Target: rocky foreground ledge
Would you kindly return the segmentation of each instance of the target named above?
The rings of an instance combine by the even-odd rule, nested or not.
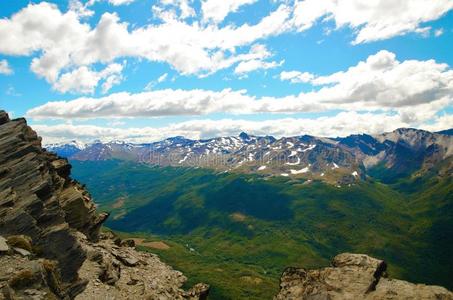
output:
[[[11,120],[4,111],[0,111],[0,299],[172,299],[206,299],[210,287],[199,283],[187,292],[181,288],[186,279],[182,274],[160,261],[157,256],[136,251],[132,242],[123,242],[112,235],[99,234],[100,229],[108,214],[98,214],[90,195],[83,186],[69,176],[71,167],[68,161],[42,149],[40,139],[23,118]]]
[[[344,253],[336,256],[332,261],[332,266],[320,269],[312,270],[307,270],[300,268],[287,268],[282,275],[280,282],[280,291],[274,300],[300,300],[304,299],[309,300],[344,300],[367,299],[380,300],[389,299],[445,300],[449,300],[453,299],[453,293],[442,287],[438,286],[432,286],[421,284],[415,284],[400,280],[388,278],[386,272],[387,264],[382,260],[376,259],[363,254],[356,254]]]

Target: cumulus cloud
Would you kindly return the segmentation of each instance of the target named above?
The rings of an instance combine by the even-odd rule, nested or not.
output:
[[[93,93],[98,84],[101,80],[105,80],[102,86],[102,92],[106,93],[112,86],[121,82],[122,77],[121,73],[123,69],[123,64],[114,63],[109,65],[104,69],[100,71],[94,71],[84,65],[70,72],[61,75],[53,85],[54,89],[64,93],[69,91],[73,92],[88,93]]]
[[[422,61],[416,60],[408,60],[401,62],[397,60],[395,54],[386,50],[382,50],[347,70],[324,76],[318,76],[311,80],[311,84],[324,86],[315,94],[319,97],[323,98],[332,103],[349,103],[362,104],[363,108],[372,107],[376,108],[414,106],[421,104],[434,102],[444,99],[452,100],[453,78],[453,72],[448,65],[431,60]]]
[[[384,39],[410,32],[424,31],[423,23],[437,19],[453,8],[453,3],[448,0],[440,0],[433,2],[428,0],[378,1],[363,2],[358,0],[338,1],[296,0],[294,4],[283,1],[267,15],[253,24],[227,24],[220,26],[221,22],[229,13],[234,12],[244,5],[253,3],[257,0],[241,0],[229,1],[203,0],[201,4],[202,16],[196,16],[190,0],[160,0],[153,8],[154,16],[160,18],[160,22],[147,24],[131,29],[127,22],[122,22],[117,14],[108,12],[102,14],[97,24],[91,25],[83,19],[94,15],[90,8],[97,0],[90,0],[84,4],[77,0],[72,0],[67,12],[60,11],[57,5],[44,2],[36,4],[31,3],[9,18],[0,19],[0,54],[20,56],[32,56],[31,70],[39,76],[46,79],[51,85],[58,85],[62,74],[92,71],[92,65],[99,63],[108,65],[123,57],[131,57],[167,63],[178,72],[184,75],[206,76],[223,69],[234,67],[237,72],[275,67],[278,62],[267,62],[260,58],[250,58],[253,53],[252,45],[267,38],[296,30],[306,30],[321,20],[334,20],[337,27],[347,26],[352,28],[356,37],[353,43],[361,43]],[[127,4],[133,0],[108,0],[113,5]],[[120,80],[112,78],[108,82],[117,82]],[[90,88],[83,89],[90,92]]]
[[[70,0],[69,3],[69,10],[75,12],[80,18],[90,17],[94,15],[94,11],[89,8],[95,2],[91,1],[90,1],[84,4],[81,1],[77,0]]]
[[[310,73],[306,72],[294,71],[282,71],[280,74],[280,80],[284,81],[287,80],[291,82],[292,83],[307,83],[311,82],[314,78],[314,75]]]
[[[193,2],[189,0],[160,0],[153,8],[154,17],[161,18],[158,22],[132,27],[115,13],[109,12],[103,13],[96,24],[85,21],[95,13],[90,8],[97,0],[93,0],[83,3],[77,0],[72,0],[67,12],[60,11],[57,5],[44,2],[30,4],[8,18],[0,19],[0,55],[32,56],[31,70],[54,86],[61,86],[61,81],[81,73],[88,74],[94,64],[107,66],[125,57],[130,57],[168,63],[172,68],[183,75],[207,76],[223,69],[232,68],[237,73],[244,73],[252,70],[274,68],[282,62],[268,61],[254,53],[253,45],[266,39],[286,32],[307,30],[319,21],[333,20],[338,28],[346,26],[352,28],[355,36],[353,43],[362,43],[385,39],[410,32],[425,32],[431,29],[423,23],[437,19],[452,9],[453,3],[448,0],[440,0],[433,2],[428,0],[378,1],[363,2],[358,0],[338,1],[297,0],[293,3],[282,1],[267,15],[254,23],[235,24],[231,23],[220,25],[227,15],[257,0],[238,0],[230,1],[202,0],[200,17],[195,14]],[[120,82],[119,77],[111,77],[101,86],[105,91],[113,84]],[[107,0],[114,5],[127,4],[133,0]],[[91,86],[83,86],[78,92],[92,92]],[[73,91],[77,90],[62,88],[61,90]]]
[[[88,142],[98,139],[105,141],[118,140],[140,143],[156,141],[173,136],[183,136],[195,139],[237,135],[243,131],[256,135],[272,135],[276,137],[287,136],[295,136],[305,134],[330,137],[343,136],[355,133],[361,133],[376,134],[390,131],[402,127],[417,127],[435,131],[449,128],[452,120],[451,116],[437,117],[433,123],[412,124],[402,121],[399,115],[381,113],[377,114],[350,112],[342,112],[332,117],[306,118],[289,118],[261,121],[225,119],[217,120],[195,120],[172,124],[162,127],[121,128],[86,125],[61,124],[57,125],[33,125],[33,127],[43,138],[43,143],[53,143],[77,139]]]
[[[220,0],[204,0],[201,4],[201,8],[204,19],[208,21],[212,21],[216,23],[221,22],[229,13],[236,12],[241,6],[257,2],[257,0],[232,0],[228,1]]]
[[[157,4],[152,6],[152,10],[154,15],[158,18],[164,21],[170,21],[176,19],[183,20],[192,17],[196,16],[195,10],[190,6],[193,1],[187,0],[161,0]]]
[[[440,0],[436,1],[424,0],[401,0],[395,1],[391,0],[375,1],[347,0],[348,1],[327,0],[323,1],[313,0],[296,1],[294,11],[294,24],[301,30],[305,30],[313,26],[316,21],[323,20],[334,20],[336,24],[337,28],[347,26],[354,30],[355,36],[353,44],[363,43],[386,39],[411,32],[426,32],[422,25],[423,23],[438,19],[453,8],[453,2],[449,0]]]
[[[282,97],[263,97],[259,98],[249,95],[243,90],[236,91],[229,89],[214,91],[197,89],[191,90],[179,90],[167,89],[133,94],[129,93],[119,93],[100,98],[80,98],[70,101],[49,102],[28,111],[27,116],[34,118],[87,118],[106,117],[104,118],[173,116],[182,115],[203,115],[220,112],[237,114],[315,112],[338,109],[348,111],[395,111],[403,113],[411,122],[429,119],[439,110],[451,104],[453,100],[453,72],[448,65],[429,60],[424,61],[414,60],[398,61],[393,53],[386,51],[380,51],[346,70],[323,76],[308,76],[308,81],[318,90]],[[285,74],[288,80],[298,80],[302,73]]]
[[[13,71],[9,65],[8,61],[4,59],[2,60],[0,60],[0,74],[9,75],[13,73]]]
[[[245,24],[240,26],[228,25],[223,27],[202,25],[197,22],[190,24],[178,19],[170,19],[160,24],[150,24],[130,31],[128,23],[122,22],[116,13],[104,13],[96,26],[92,27],[87,23],[82,22],[77,9],[71,9],[63,14],[56,5],[45,2],[37,4],[30,4],[10,18],[0,19],[0,54],[30,56],[37,53],[32,61],[31,70],[52,84],[58,81],[62,71],[68,68],[76,69],[81,66],[88,66],[95,63],[109,63],[121,57],[137,57],[159,62],[166,62],[182,74],[209,74],[228,67],[245,59],[249,59],[250,53],[244,52],[237,54],[235,48],[249,45],[260,39],[279,34],[285,30],[286,22],[290,16],[290,7],[282,5],[254,25]]]
[[[235,74],[243,74],[258,70],[264,70],[274,68],[281,66],[284,62],[284,59],[279,62],[273,61],[264,61],[273,55],[266,47],[265,45],[261,44],[256,44],[251,47],[250,54],[251,54],[250,59],[245,59],[240,62],[236,67],[234,71]]]

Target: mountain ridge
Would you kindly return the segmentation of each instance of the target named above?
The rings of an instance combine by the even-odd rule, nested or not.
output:
[[[267,176],[301,177],[310,180],[321,180],[338,185],[351,184],[374,174],[404,176],[416,171],[425,171],[441,161],[453,156],[453,136],[410,128],[400,128],[393,131],[377,135],[360,134],[352,135],[342,138],[329,138],[306,135],[290,137],[275,138],[271,136],[254,136],[243,132],[238,136],[221,137],[208,139],[193,140],[178,136],[151,143],[136,144],[117,141],[104,143],[99,141],[89,144],[76,147],[74,143],[59,145],[51,145],[46,148],[72,160],[101,160],[116,159],[147,163],[154,165],[169,166],[202,167],[229,172],[257,173]]]
[[[224,137],[222,138],[231,137],[239,137],[243,136],[264,137],[275,139],[278,139],[271,135],[251,135],[243,131],[237,135],[221,136],[214,137],[210,138],[194,139],[187,138],[181,135],[173,136],[157,141],[151,142],[144,142],[138,143],[120,139],[108,140],[103,141],[99,139],[96,139],[90,142],[83,142],[80,140],[75,139],[64,141],[52,143],[47,143],[43,144],[43,147],[55,147],[73,144],[78,145],[79,149],[84,148],[95,143],[109,143],[132,144],[138,145],[145,144],[149,144],[156,143],[167,140],[185,140],[190,141],[205,140],[209,140]],[[283,136],[279,138],[303,137],[304,136],[311,137],[324,138],[334,140],[339,140],[347,138],[353,136],[368,136],[375,137],[384,134],[388,134],[397,131],[404,131],[408,130],[421,131],[431,133],[446,135],[453,135],[453,128],[437,131],[432,131],[410,127],[401,127],[391,131],[385,132],[378,134],[358,133],[354,133],[344,136],[339,136],[335,137],[331,136],[317,136],[306,134],[290,136]]]

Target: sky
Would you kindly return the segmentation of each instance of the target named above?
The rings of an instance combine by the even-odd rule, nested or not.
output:
[[[332,137],[363,133],[376,134],[402,127],[412,127],[434,131],[453,128],[453,0],[167,0],[97,0],[43,1],[15,0],[0,2],[0,109],[6,110],[13,118],[24,117],[43,139],[44,144],[78,140],[82,142],[120,140],[132,142],[151,142],[174,136],[183,136],[193,139],[235,135],[243,131],[254,135],[293,136],[306,134]]]

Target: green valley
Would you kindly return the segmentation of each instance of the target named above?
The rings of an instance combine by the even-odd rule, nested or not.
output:
[[[86,185],[101,210],[112,212],[106,226],[126,236],[140,237],[150,241],[164,241],[170,249],[151,249],[140,246],[142,250],[159,254],[163,260],[186,274],[190,279],[189,285],[199,280],[212,285],[211,299],[271,299],[278,289],[278,279],[286,266],[297,266],[310,268],[328,265],[330,258],[341,252],[365,253],[385,259],[389,264],[389,271],[393,276],[412,281],[443,285],[451,289],[453,273],[453,201],[452,176],[440,176],[435,171],[394,180],[376,180],[369,178],[356,184],[338,187],[318,181],[281,177],[265,177],[255,174],[243,174],[220,172],[198,168],[157,167],[125,161],[108,160],[104,161],[71,161],[73,176]]]

